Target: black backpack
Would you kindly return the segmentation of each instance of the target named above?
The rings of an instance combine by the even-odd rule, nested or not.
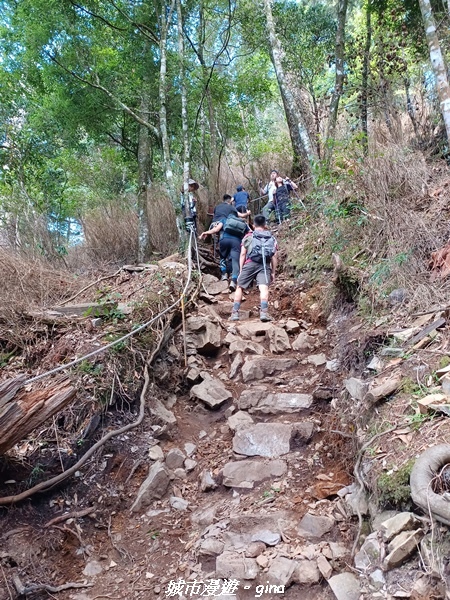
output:
[[[270,231],[254,231],[252,235],[252,240],[247,253],[247,257],[253,261],[262,264],[270,261],[276,251],[276,240]]]
[[[247,224],[245,221],[233,214],[230,214],[227,219],[223,228],[224,232],[235,237],[242,239],[247,230]]]

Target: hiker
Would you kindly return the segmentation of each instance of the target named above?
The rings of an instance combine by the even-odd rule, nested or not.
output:
[[[225,218],[220,219],[218,222],[214,223],[212,228],[201,234],[200,238],[204,239],[209,235],[213,235],[220,232],[219,250],[221,259],[220,264],[221,274],[222,272],[221,280],[227,280],[227,261],[231,258],[232,269],[231,278],[229,287],[230,291],[235,291],[237,286],[237,281],[239,273],[240,267],[239,261],[241,249],[241,243],[244,236],[250,230],[244,219],[240,217],[234,208],[234,212],[230,211],[229,215]]]
[[[250,198],[248,193],[241,184],[236,187],[237,192],[233,197],[237,211],[242,214],[247,212],[248,208],[248,202]]]
[[[191,216],[193,225],[195,232],[197,229],[197,210],[196,206],[197,200],[194,193],[199,188],[199,184],[193,179],[189,179],[187,183],[185,183],[181,191],[181,197],[180,201],[182,213],[185,220],[187,226],[190,224],[186,220]],[[187,208],[186,202],[188,202],[189,211],[186,210]],[[190,214],[189,216],[188,211]]]
[[[243,238],[239,260],[240,272],[237,282],[232,312],[230,317],[230,321],[239,321],[239,311],[244,289],[247,289],[255,278],[260,291],[261,306],[260,311],[260,320],[264,322],[271,321],[272,317],[268,313],[269,283],[274,283],[277,264],[277,241],[267,228],[265,215],[255,215],[254,220],[254,231],[249,233]]]
[[[260,193],[263,195],[268,195],[268,202],[263,208],[261,212],[265,216],[267,221],[268,221],[271,213],[275,210],[275,206],[273,198],[274,193],[276,189],[275,181],[278,175],[278,170],[273,169],[270,174],[270,181],[263,187],[261,187],[261,180],[260,183]]]
[[[298,186],[288,178],[284,179],[278,175],[275,181],[276,189],[274,195],[275,205],[278,215],[279,223],[290,217],[290,193],[293,191],[298,189]]]

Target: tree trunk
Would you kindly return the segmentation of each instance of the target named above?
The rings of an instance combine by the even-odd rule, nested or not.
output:
[[[366,8],[366,38],[363,57],[362,78],[361,101],[361,128],[364,135],[362,142],[365,156],[368,152],[368,83],[369,75],[370,53],[372,29],[371,22],[371,11],[370,2],[368,2]]]
[[[338,0],[337,14],[338,22],[336,34],[335,65],[336,65],[335,80],[335,84],[330,104],[330,110],[326,138],[326,155],[328,158],[331,156],[332,144],[335,134],[340,99],[343,93],[343,88],[345,73],[344,69],[345,53],[345,30],[348,4],[348,0]]]
[[[450,140],[450,88],[447,73],[447,69],[440,46],[430,0],[419,0],[420,7],[429,49],[430,59],[436,80],[436,86],[442,115],[446,129],[447,139]]]
[[[159,109],[161,139],[163,154],[163,158],[166,181],[172,201],[175,201],[173,174],[171,162],[171,156],[167,122],[167,95],[166,90],[167,80],[167,40],[168,30],[176,0],[172,0],[170,6],[168,13],[165,4],[162,5],[160,24],[160,66],[159,89],[160,111]]]
[[[138,262],[144,262],[148,257],[150,249],[150,225],[148,211],[147,193],[148,189],[151,185],[151,152],[150,133],[147,127],[139,124],[137,160],[138,162],[138,243]],[[144,84],[140,107],[140,112],[143,117],[147,119],[149,111],[148,92],[148,87]]]
[[[39,387],[27,392],[23,388],[25,377],[20,377],[13,380],[8,380],[0,385],[0,456],[52,416],[64,408],[76,396],[76,390],[67,378],[46,387]]]
[[[181,95],[181,111],[182,129],[183,151],[183,189],[186,196],[185,201],[185,205],[190,216],[189,198],[187,198],[188,182],[190,174],[190,149],[188,125],[187,94],[184,63],[185,59],[184,52],[183,23],[181,0],[177,0],[177,24],[178,46],[180,65]],[[182,217],[181,215],[177,215],[177,226],[181,243],[184,244],[186,241],[186,232]]]
[[[283,104],[293,149],[293,174],[306,174],[309,170],[309,158],[313,156],[312,148],[308,133],[303,116],[297,105],[293,94],[287,80],[282,63],[282,50],[280,42],[276,34],[271,5],[271,0],[264,0],[264,4],[267,28],[269,39],[269,50],[272,63],[274,67]]]
[[[413,129],[417,138],[418,136],[418,127],[413,103],[411,99],[410,92],[410,82],[408,77],[405,77],[404,81],[406,100],[406,105],[408,114],[412,123]]]

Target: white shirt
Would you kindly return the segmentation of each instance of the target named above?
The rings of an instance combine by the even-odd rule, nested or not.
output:
[[[275,181],[271,180],[264,188],[264,194],[268,194],[269,202],[273,202],[273,197],[274,193],[276,190],[276,186]]]

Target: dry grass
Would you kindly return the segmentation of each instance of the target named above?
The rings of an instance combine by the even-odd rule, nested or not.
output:
[[[117,204],[109,204],[87,214],[82,222],[85,238],[84,246],[87,256],[92,260],[104,263],[130,262],[135,260],[137,256],[138,230],[138,223],[137,214],[131,208],[122,207]]]
[[[174,207],[166,190],[161,186],[154,185],[148,192],[147,197],[148,214],[149,214],[150,241],[152,249],[165,255],[169,255],[177,249],[178,241],[178,233],[176,223],[176,215]]]
[[[17,253],[0,248],[0,276],[2,283],[2,292],[0,300],[0,353],[11,351],[16,346],[21,347],[31,329],[29,314],[38,309],[47,308],[59,303],[63,299],[68,297],[85,285],[86,281],[76,277],[67,271],[58,270],[53,267],[45,260],[25,257]],[[22,323],[24,316],[27,320],[28,326]]]
[[[334,251],[341,256],[346,266],[359,281],[362,294],[370,301],[371,311],[385,302],[387,295],[396,288],[406,288],[409,296],[408,307],[412,312],[447,303],[450,292],[450,278],[432,283],[428,266],[431,252],[443,246],[449,238],[450,177],[444,161],[429,161],[421,152],[390,143],[386,146],[375,145],[366,159],[356,152],[341,156],[333,168],[334,180],[324,187],[316,188],[308,200],[308,214],[300,213],[299,220],[309,219],[301,234],[302,241],[291,262],[303,270],[316,266],[317,274],[324,270],[332,270],[331,256]]]

